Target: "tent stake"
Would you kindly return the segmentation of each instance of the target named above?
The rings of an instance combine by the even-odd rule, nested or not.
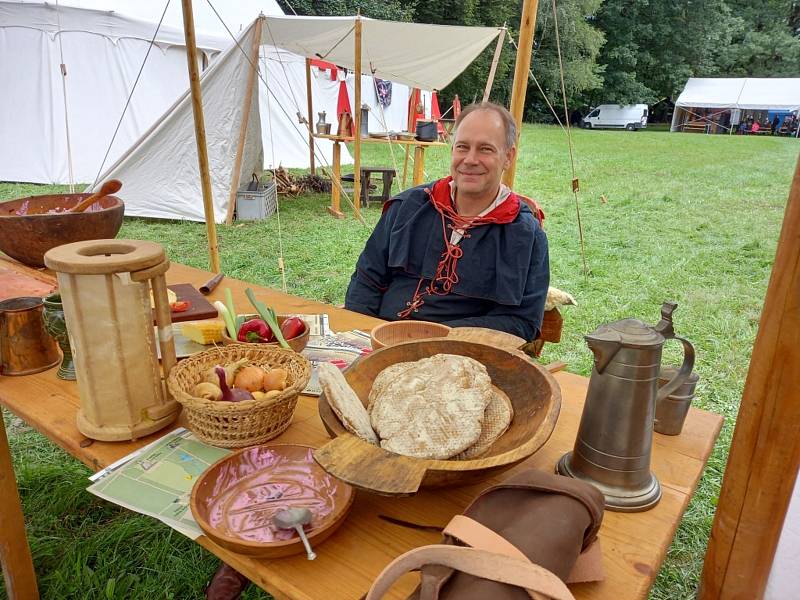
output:
[[[225,224],[232,224],[236,198],[241,176],[241,167],[252,102],[253,90],[258,68],[262,25],[264,17],[260,17],[255,21],[251,54],[252,65],[249,70],[247,83],[244,97],[242,118],[234,163],[231,175],[231,186]]]
[[[533,41],[538,5],[538,0],[525,0],[520,23],[519,43],[518,43],[510,109],[517,125],[517,145],[520,137],[528,80],[528,74],[530,67]],[[513,189],[517,156],[503,174],[503,183]]]
[[[220,264],[215,220],[209,171],[199,72],[197,60],[197,51],[191,0],[182,0],[182,4],[187,55],[197,149],[208,242],[210,262],[210,269],[215,273],[220,273]]]

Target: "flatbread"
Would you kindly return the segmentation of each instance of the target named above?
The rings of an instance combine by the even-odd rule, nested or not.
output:
[[[402,362],[391,365],[382,370],[375,378],[369,394],[367,410],[371,412],[374,403],[374,399],[384,392],[389,385],[395,381],[403,373],[411,369],[417,364],[414,360],[409,362]]]
[[[370,417],[373,428],[381,440],[380,446],[389,451],[408,456],[430,459],[447,459],[471,447],[481,435],[481,426],[486,408],[492,400],[491,380],[485,367],[475,359],[457,355],[440,354],[415,362],[413,367],[403,371],[374,396]]]
[[[485,411],[481,434],[474,444],[453,458],[457,460],[468,460],[481,456],[506,432],[513,418],[513,406],[507,395],[500,388],[494,387],[491,401]]]
[[[372,428],[366,408],[350,386],[338,367],[330,363],[323,362],[318,365],[318,371],[319,381],[331,408],[346,429],[360,438],[374,445],[379,445],[379,440]]]

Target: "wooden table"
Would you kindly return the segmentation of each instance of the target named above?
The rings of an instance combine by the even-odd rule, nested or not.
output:
[[[417,523],[443,525],[455,514],[459,513],[476,493],[494,480],[479,485],[427,491],[408,498],[387,498],[360,492],[344,525],[329,539],[315,548],[319,558],[309,563],[304,555],[276,560],[258,560],[231,553],[202,536],[197,541],[279,599],[318,600],[322,598],[355,599],[363,595],[376,575],[392,558],[415,546],[438,542],[439,535],[388,523],[377,515],[391,516]],[[577,599],[618,600],[646,598],[721,428],[722,416],[691,408],[681,436],[655,435],[651,467],[662,483],[663,500],[649,512],[627,514],[607,512],[600,533],[606,578],[603,582],[570,586]],[[75,383],[56,379],[56,368],[31,376],[0,378],[0,403],[95,471],[166,433],[167,429],[135,442],[94,442],[88,445],[74,425],[79,402]],[[24,525],[16,496],[13,474],[4,429],[0,431],[0,550],[8,589],[23,591],[34,585],[26,544],[19,534]],[[555,373],[563,398],[559,422],[545,447],[517,468],[534,467],[551,472],[560,456],[572,448],[584,401],[588,379],[565,372]],[[258,297],[282,312],[314,313],[328,312],[333,330],[370,329],[378,320],[253,285]],[[322,445],[328,439],[318,416],[315,397],[301,397],[291,428],[274,441]],[[199,287],[210,275],[206,272],[174,264],[166,275],[169,283],[191,283]],[[248,307],[243,291],[249,284],[226,278],[211,298],[221,298],[223,288],[230,286],[238,306]],[[415,575],[406,575],[394,589],[394,598],[402,598],[415,584]]]
[[[425,142],[414,139],[406,140],[367,137],[360,139],[361,143],[396,144],[405,148],[405,159],[403,173],[403,183],[405,187],[407,166],[410,147],[414,146],[414,162],[412,180],[412,186],[423,184],[424,172],[424,156],[426,148],[434,146],[447,146],[443,143],[435,141],[431,142]],[[315,138],[324,139],[333,141],[331,205],[328,209],[331,214],[340,218],[344,216],[340,208],[341,188],[341,143],[353,142],[355,138],[330,134],[314,134]]]

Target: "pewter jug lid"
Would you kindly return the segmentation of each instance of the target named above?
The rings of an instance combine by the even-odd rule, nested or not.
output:
[[[637,319],[630,318],[602,325],[596,330],[586,336],[587,339],[608,340],[613,340],[618,341],[622,346],[640,348],[660,346],[665,342],[665,337],[655,330],[649,325]]]

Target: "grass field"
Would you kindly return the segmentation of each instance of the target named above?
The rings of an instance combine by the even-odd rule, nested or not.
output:
[[[565,360],[573,372],[589,375],[592,357],[581,336],[603,323],[632,316],[655,324],[663,300],[676,300],[680,306],[674,314],[676,331],[696,345],[699,380],[695,405],[725,415],[725,425],[698,490],[682,522],[650,597],[662,600],[694,597],[774,254],[788,190],[800,146],[797,140],[765,137],[712,136],[655,132],[574,131],[577,172],[581,182],[580,206],[589,275],[583,273],[575,204],[570,188],[571,172],[565,137],[557,127],[526,126],[517,171],[517,190],[538,199],[547,213],[545,225],[550,245],[552,284],[575,295],[579,306],[566,308],[562,343],[546,346],[543,361]],[[210,554],[155,521],[120,510],[84,492],[88,470],[6,413],[14,460],[43,598],[197,598],[217,562]],[[368,228],[351,218],[339,222],[325,215],[326,197],[319,195],[281,201],[280,218],[219,228],[222,268],[227,275],[266,285],[281,286],[276,260],[283,247],[289,292],[332,303],[341,303],[355,261],[381,211],[375,204],[365,211]],[[120,236],[162,242],[172,260],[198,267],[207,267],[204,224],[127,219]],[[403,164],[399,151],[392,158],[387,148],[367,145],[364,165]],[[426,169],[429,180],[447,173],[448,151],[428,151]],[[0,199],[45,192],[48,187],[0,183]],[[680,354],[671,341],[665,352],[665,362],[678,362]],[[267,597],[260,590],[250,589],[246,598]]]

